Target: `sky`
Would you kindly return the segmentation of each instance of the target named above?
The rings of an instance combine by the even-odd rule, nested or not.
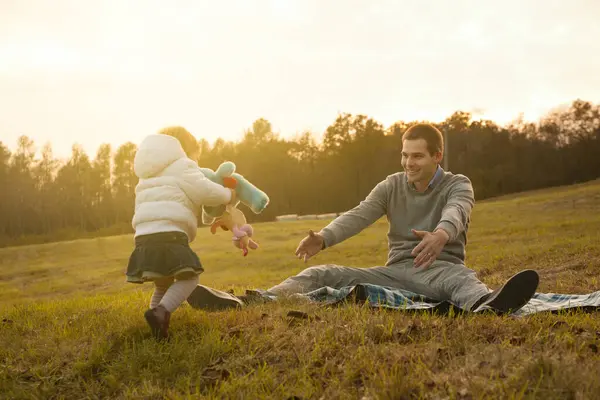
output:
[[[600,104],[600,0],[509,0],[497,1],[437,0],[182,0],[162,1],[0,0],[0,141],[13,150],[20,135],[30,136],[38,148],[50,141],[57,157],[68,157],[74,143],[80,144],[92,158],[102,142],[116,147],[128,141],[136,143],[167,125],[181,125],[212,144],[218,138],[237,142],[257,118],[267,118],[282,137],[292,137],[309,129],[319,138],[340,112],[369,115],[387,127],[398,120],[443,120],[457,110],[473,112],[476,119],[488,118],[502,124],[522,115],[533,122],[553,108],[578,98]]]

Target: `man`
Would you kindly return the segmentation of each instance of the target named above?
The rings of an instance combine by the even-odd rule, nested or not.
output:
[[[332,265],[321,265],[308,268],[268,290],[272,294],[304,293],[326,286],[336,288],[364,283],[400,288],[440,301],[447,300],[464,310],[474,311],[481,307],[487,306],[498,313],[507,313],[516,311],[525,305],[535,293],[539,280],[538,274],[531,270],[525,270],[513,276],[499,289],[492,291],[476,277],[475,272],[464,265],[468,226],[474,201],[474,193],[470,180],[465,176],[444,171],[440,166],[443,153],[443,135],[430,124],[416,124],[408,129],[403,136],[402,165],[405,171],[393,174],[378,184],[358,206],[338,217],[318,233],[311,231],[300,243],[295,254],[305,261],[322,251],[352,237],[385,215],[389,223],[388,240],[389,255],[385,265],[369,268],[357,268]]]

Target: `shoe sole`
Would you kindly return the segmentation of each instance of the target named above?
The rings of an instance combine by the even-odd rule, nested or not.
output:
[[[539,282],[539,275],[534,270],[524,270],[514,275],[489,299],[479,306],[488,306],[501,313],[511,313],[517,311],[527,304],[536,292]]]
[[[188,304],[193,308],[214,311],[235,308],[242,308],[241,300],[237,301],[232,298],[226,298],[219,296],[219,292],[211,290],[211,289],[201,285],[197,285],[196,287],[187,299]]]

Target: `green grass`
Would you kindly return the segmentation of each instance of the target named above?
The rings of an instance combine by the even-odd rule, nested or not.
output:
[[[328,308],[285,300],[280,303],[251,306],[241,311],[205,312],[182,306],[171,318],[172,341],[163,345],[150,338],[143,316],[151,294],[151,286],[125,284],[124,273],[133,238],[129,235],[0,249],[0,398],[240,398],[391,399],[414,398],[502,398],[581,399],[598,397],[600,366],[600,320],[597,313],[538,314],[520,319],[485,315],[449,316],[374,310],[358,305]],[[478,203],[474,211],[467,250],[467,262],[491,288],[522,268],[534,268],[541,274],[540,292],[586,293],[600,289],[600,181],[528,193]],[[266,288],[311,265],[331,263],[362,267],[384,264],[386,256],[386,222],[382,220],[356,237],[326,251],[305,264],[295,258],[294,249],[309,228],[318,229],[328,221],[310,221],[256,224],[256,235],[262,247],[244,259],[232,245],[226,231],[213,235],[203,228],[193,246],[207,270],[201,277],[202,284],[241,293],[247,288]],[[286,316],[289,310],[300,310],[315,318],[292,320]]]

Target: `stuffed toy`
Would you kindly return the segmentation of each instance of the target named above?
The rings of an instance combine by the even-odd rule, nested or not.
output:
[[[251,183],[241,175],[235,172],[236,167],[233,162],[228,161],[223,163],[214,171],[208,168],[200,168],[204,175],[213,182],[224,185],[223,179],[227,177],[231,177],[235,179],[236,183],[236,195],[240,202],[250,208],[256,214],[260,214],[266,207],[269,203],[270,199],[266,194]],[[202,213],[202,222],[207,225],[210,225],[225,212],[225,205],[213,207],[207,206],[203,206]]]
[[[251,225],[247,223],[245,216],[242,211],[237,208],[237,204],[231,204],[227,205],[224,213],[211,224],[211,231],[214,235],[219,227],[226,231],[231,231],[233,235],[233,242],[236,247],[241,249],[244,257],[248,255],[249,249],[258,249],[258,244],[250,238],[253,234],[253,229]],[[225,177],[223,179],[225,187],[235,189],[237,182],[234,177]]]
[[[216,172],[206,168],[200,168],[207,178],[214,182],[235,190],[238,202],[224,206],[213,207],[203,206],[202,217],[204,223],[211,225],[211,231],[214,235],[219,227],[226,231],[231,231],[233,235],[233,244],[243,252],[243,256],[247,256],[249,249],[258,249],[258,243],[251,239],[253,232],[252,226],[247,221],[242,211],[237,208],[239,202],[244,204],[257,214],[263,211],[269,202],[268,196],[262,191],[257,188],[243,177],[235,172],[235,165],[231,162],[225,162],[219,166]]]

